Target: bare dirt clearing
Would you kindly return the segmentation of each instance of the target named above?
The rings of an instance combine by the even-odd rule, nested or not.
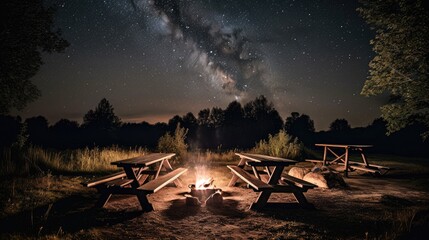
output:
[[[282,202],[295,202],[292,194],[275,194],[270,198],[270,202],[279,202],[276,206],[257,212],[247,210],[258,194],[244,187],[226,187],[231,174],[223,164],[218,163],[210,166],[208,170],[215,181],[215,185],[223,189],[224,205],[217,207],[198,207],[186,205],[184,194],[190,191],[185,187],[181,188],[167,187],[148,197],[156,211],[141,214],[139,204],[135,196],[113,196],[104,210],[92,208],[98,197],[94,189],[87,189],[80,186],[81,177],[58,177],[26,179],[28,190],[11,189],[12,182],[4,181],[2,185],[2,209],[5,209],[0,226],[1,238],[31,238],[39,236],[50,238],[73,239],[249,239],[366,239],[389,239],[401,237],[417,239],[428,233],[429,207],[429,190],[426,186],[429,182],[429,175],[424,171],[414,174],[404,170],[395,170],[380,178],[353,173],[346,181],[350,187],[346,189],[325,189],[317,188],[306,193],[307,200],[315,205],[315,209],[298,209]],[[185,185],[196,181],[192,168],[182,179]],[[27,204],[26,211],[13,212],[13,204]],[[14,182],[19,186],[25,185]]]

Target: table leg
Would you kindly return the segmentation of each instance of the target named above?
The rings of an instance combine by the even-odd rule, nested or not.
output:
[[[159,165],[158,170],[157,170],[154,178],[152,179],[156,179],[159,175],[160,171],[161,173],[161,169],[164,165],[164,160],[161,160],[161,163]]]
[[[250,207],[250,209],[259,209],[264,207],[267,203],[272,192],[271,190],[263,190],[258,196],[256,200]],[[277,185],[284,169],[284,166],[276,166],[273,171],[272,174],[269,179],[268,184],[275,185]]]
[[[365,165],[366,165],[368,168],[369,164],[367,160],[365,155],[364,154],[363,149],[359,148],[360,153]]]
[[[135,172],[134,171],[132,167],[124,167],[124,170],[126,174],[128,179],[132,179],[134,181],[131,184],[131,185],[133,188],[137,188],[141,185],[140,184]]]
[[[293,191],[292,193],[299,204],[303,205],[307,205],[309,204],[303,193],[300,191]]]
[[[173,169],[168,159],[165,159],[160,166],[160,167],[159,171],[163,165],[164,166],[166,170],[173,171]],[[180,179],[178,177],[177,179],[173,181],[176,187],[182,187],[183,185]]]
[[[323,161],[323,166],[326,166],[327,156],[327,146],[324,146],[324,150]]]
[[[281,175],[284,169],[284,166],[275,166],[273,171],[269,179],[268,184],[275,185],[277,185],[278,184],[281,177]]]
[[[255,210],[263,208],[266,205],[269,198],[271,194],[271,191],[267,190],[260,192],[255,202],[251,204],[250,209]]]
[[[98,200],[96,204],[96,207],[102,208],[103,207],[106,205],[112,195],[112,194],[107,192],[107,191],[103,192],[102,191],[101,195]]]
[[[148,201],[147,196],[147,194],[141,192],[137,192],[136,195],[142,208],[142,211],[145,212],[149,212],[154,210],[152,204]]]
[[[346,148],[345,151],[346,151],[345,154],[345,169],[344,176],[347,177],[348,177],[349,161],[349,148]]]
[[[259,175],[258,171],[255,166],[252,166],[252,169],[255,176],[256,177],[259,179],[261,179],[260,175]]]

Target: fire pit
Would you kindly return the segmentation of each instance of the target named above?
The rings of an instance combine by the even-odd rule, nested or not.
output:
[[[210,178],[197,180],[195,184],[189,184],[188,186],[190,189],[190,193],[185,195],[186,199],[186,204],[192,206],[201,205],[203,202],[207,205],[217,205],[222,204],[223,200],[222,195],[222,189],[218,188],[213,184],[214,180],[211,176]]]

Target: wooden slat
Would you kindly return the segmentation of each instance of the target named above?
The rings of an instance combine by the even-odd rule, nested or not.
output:
[[[305,161],[315,163],[323,163],[323,160],[309,159],[305,159]]]
[[[95,179],[87,182],[82,183],[83,186],[89,187],[93,187],[98,185],[104,183],[117,179],[123,178],[127,176],[126,175],[124,171],[120,171],[122,172],[119,172],[105,176],[98,178]]]
[[[280,162],[292,164],[292,163],[296,163],[298,161],[283,158],[275,157],[264,155],[259,154],[241,153],[235,153],[236,155],[242,157],[240,158],[244,158],[257,162]]]
[[[270,185],[258,179],[241,168],[237,166],[228,165],[227,167],[237,176],[248,184],[253,188],[258,191],[260,191],[264,189],[270,189],[274,188]]]
[[[172,182],[176,179],[181,175],[187,171],[187,169],[185,168],[180,168],[173,170],[173,171],[159,177],[145,184],[138,188],[138,190],[142,190],[148,192],[148,193],[152,193],[156,192],[168,184]]]
[[[262,167],[269,166],[287,166],[291,164],[293,164],[296,162],[292,162],[276,161],[266,160],[262,162],[258,162],[252,161],[247,162],[248,165],[257,167],[264,166]]]
[[[164,159],[168,159],[174,156],[176,154],[174,153],[152,153],[154,154],[150,154],[127,159],[114,162],[110,163],[113,165],[117,165],[118,167],[122,167],[123,165],[134,166],[147,166],[152,164],[158,162],[162,161]]]
[[[351,165],[348,167],[355,170],[359,170],[373,173],[380,173],[380,170],[377,168],[372,168],[363,166]]]
[[[391,168],[389,167],[372,164],[369,164],[369,167],[381,169],[387,170],[391,170]],[[364,163],[357,162],[353,161],[349,161],[350,166],[351,165],[355,165],[366,166],[366,164]]]
[[[114,180],[104,183],[105,187],[113,187],[117,186],[119,187],[123,187],[130,184],[133,180],[129,179],[117,179],[115,180]]]
[[[315,144],[315,146],[328,147],[346,148],[366,148],[373,147],[373,145],[355,145],[339,144]]]
[[[289,182],[293,184],[298,187],[302,188],[311,189],[317,187],[317,186],[313,184],[298,178],[289,175],[285,175],[280,178],[284,181]]]

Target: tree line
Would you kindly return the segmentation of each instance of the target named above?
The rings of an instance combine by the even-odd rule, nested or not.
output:
[[[386,132],[386,122],[380,118],[365,127],[352,128],[346,119],[337,119],[332,122],[328,131],[315,131],[314,122],[309,115],[293,112],[284,121],[273,105],[266,97],[262,95],[243,105],[236,101],[231,102],[225,109],[215,107],[200,110],[196,116],[190,112],[182,116],[177,115],[173,117],[166,123],[150,124],[146,122],[136,123],[124,123],[114,114],[114,109],[107,99],[102,99],[94,110],[90,110],[84,115],[82,124],[63,118],[51,126],[44,116],[33,117],[23,120],[19,117],[0,115],[0,146],[7,147],[18,145],[30,144],[47,148],[66,149],[75,148],[116,145],[124,147],[142,146],[154,150],[160,138],[167,133],[173,133],[178,126],[187,129],[186,142],[190,150],[203,149],[218,150],[241,149],[250,149],[261,140],[266,140],[270,134],[274,135],[283,129],[288,134],[297,138],[310,148],[316,143],[336,143],[371,144],[375,145],[374,151],[389,153],[415,155],[428,155],[428,141],[422,141],[419,134],[424,126],[414,124],[387,137]]]

